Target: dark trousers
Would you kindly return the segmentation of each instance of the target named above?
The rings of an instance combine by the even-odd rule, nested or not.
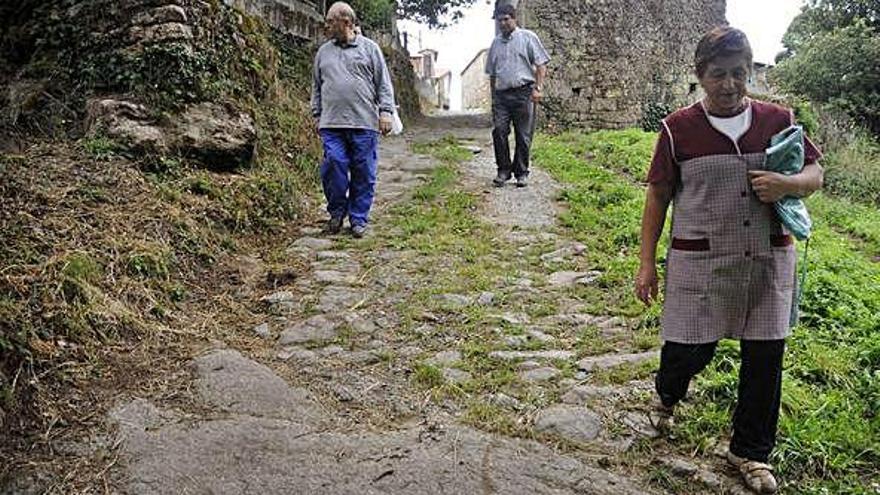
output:
[[[528,85],[518,88],[494,92],[492,98],[493,128],[492,133],[495,157],[499,176],[509,179],[512,173],[516,178],[528,176],[529,172],[529,152],[535,125],[535,104],[531,101],[532,85]],[[508,138],[510,133],[511,122],[513,124],[515,141],[515,152],[511,162]]]
[[[730,445],[730,451],[737,456],[766,463],[775,443],[780,404],[782,368],[785,340],[759,341],[742,340],[740,344],[741,350],[741,365],[739,375],[738,398],[733,417],[733,434]],[[655,380],[656,390],[664,406],[673,406],[685,397],[691,379],[710,362],[716,350],[717,342],[702,344],[684,344],[667,342],[662,346],[660,367]]]

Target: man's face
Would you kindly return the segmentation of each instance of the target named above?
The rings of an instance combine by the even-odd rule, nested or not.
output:
[[[347,36],[351,26],[351,22],[348,18],[340,16],[328,16],[325,20],[325,33],[327,37],[340,41],[347,41]]]
[[[513,32],[516,27],[516,18],[506,14],[502,14],[497,17],[499,24],[500,31],[506,36]]]

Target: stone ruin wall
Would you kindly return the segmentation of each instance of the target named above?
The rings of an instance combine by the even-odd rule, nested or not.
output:
[[[539,35],[552,58],[545,87],[544,120],[552,124],[590,128],[620,128],[637,125],[642,117],[645,106],[652,104],[675,106],[694,101],[699,93],[696,77],[693,73],[693,51],[700,36],[713,26],[725,23],[726,0],[519,0],[517,7],[520,24]]]

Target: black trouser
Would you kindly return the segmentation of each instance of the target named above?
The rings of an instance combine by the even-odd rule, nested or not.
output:
[[[782,368],[785,340],[757,341],[741,340],[741,356],[737,404],[733,417],[733,434],[730,445],[730,451],[737,456],[766,463],[775,442],[780,405]],[[703,344],[684,344],[667,342],[662,346],[660,369],[656,375],[655,386],[662,403],[666,406],[673,406],[685,397],[691,378],[705,368],[714,354],[718,342]]]
[[[492,134],[498,175],[506,179],[511,177],[511,172],[516,178],[528,176],[529,172],[529,151],[534,130],[535,120],[534,104],[531,100],[532,90],[532,85],[526,85],[519,88],[499,91],[495,91],[492,96],[493,128]],[[510,132],[511,123],[513,124],[515,141],[515,153],[511,163],[508,139]]]

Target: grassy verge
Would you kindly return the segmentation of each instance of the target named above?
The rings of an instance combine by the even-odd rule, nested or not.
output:
[[[816,231],[810,247],[810,271],[801,306],[802,319],[789,342],[784,375],[782,413],[778,446],[772,459],[791,493],[869,493],[871,484],[880,481],[880,418],[877,414],[880,384],[880,338],[880,265],[876,264],[878,210],[821,194],[808,202],[816,218]],[[564,198],[570,206],[564,221],[572,234],[587,245],[596,264],[605,267],[604,292],[588,294],[621,312],[641,315],[644,328],[656,327],[659,307],[641,310],[629,292],[637,264],[638,230],[643,201],[643,189],[638,182],[650,160],[655,135],[633,130],[541,137],[535,141],[535,162],[565,184]],[[738,346],[725,342],[711,366],[697,380],[694,399],[683,407],[679,436],[672,446],[684,453],[707,452],[729,432],[730,415],[735,402]]]
[[[317,144],[301,83],[308,74],[278,73],[279,55],[268,27],[248,21],[239,33],[248,45],[242,56],[257,58],[264,71],[232,62],[218,77],[236,86],[220,94],[253,113],[257,125],[259,154],[254,165],[234,173],[215,173],[198,168],[179,156],[139,156],[101,135],[76,141],[34,139],[29,148],[19,154],[0,155],[0,296],[0,431],[0,457],[12,459],[0,466],[0,483],[40,455],[54,456],[53,436],[70,434],[88,418],[102,417],[102,408],[124,391],[150,389],[143,394],[156,394],[156,377],[188,358],[188,346],[206,337],[235,341],[239,328],[254,324],[253,301],[229,296],[244,284],[240,257],[282,250],[316,187]],[[225,11],[205,21],[236,22],[232,12]],[[291,57],[308,58],[308,49],[291,47]],[[194,48],[192,56],[214,56]]]

